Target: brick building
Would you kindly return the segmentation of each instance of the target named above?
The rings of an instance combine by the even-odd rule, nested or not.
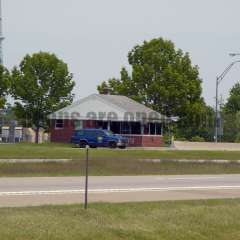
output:
[[[50,121],[51,137],[51,142],[60,142],[69,143],[74,131],[86,128],[98,128],[110,130],[115,134],[120,134],[128,137],[130,146],[158,147],[163,145],[163,123],[166,118],[159,113],[150,109],[143,105],[136,102],[131,99],[124,96],[112,95],[101,95],[93,94],[69,106],[54,113],[49,116]]]

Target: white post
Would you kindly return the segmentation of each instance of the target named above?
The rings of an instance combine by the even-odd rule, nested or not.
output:
[[[109,120],[108,122],[108,127],[107,125],[108,131],[111,131],[111,124]]]
[[[141,122],[141,135],[144,135],[144,123]]]

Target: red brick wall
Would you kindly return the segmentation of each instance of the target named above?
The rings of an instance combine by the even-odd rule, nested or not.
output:
[[[135,147],[142,146],[142,136],[138,136],[136,135],[132,136],[130,135],[125,136],[128,138],[129,142],[129,147]]]
[[[74,120],[64,120],[64,128],[62,129],[55,129],[55,120],[52,120],[51,123],[51,142],[69,143],[74,132],[75,128],[74,124]],[[94,121],[88,120],[90,121],[84,121],[83,123],[83,127],[86,128],[95,128],[96,126],[96,125],[95,121]]]
[[[161,136],[143,136],[143,140],[142,145],[144,147],[162,147],[164,146],[163,137]]]
[[[70,143],[71,138],[74,132],[74,121],[72,120],[64,120],[64,128],[62,129],[55,129],[55,120],[52,120],[51,123],[51,142],[69,143]]]
[[[164,146],[163,137],[161,136],[151,136],[143,135],[145,136],[131,135],[126,135],[126,136],[129,140],[129,146],[132,147],[162,147]]]
[[[90,120],[86,120],[88,121],[84,121],[83,125],[85,125],[82,127],[86,128],[90,128],[90,129],[92,128],[96,128],[96,121]]]

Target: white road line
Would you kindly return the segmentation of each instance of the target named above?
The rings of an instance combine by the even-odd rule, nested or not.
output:
[[[157,179],[161,180],[159,179],[174,180],[202,180],[217,179],[225,179],[225,177],[179,177],[177,178],[164,178],[166,179],[162,178],[157,178]]]
[[[154,192],[175,191],[193,191],[214,190],[230,190],[239,189],[240,191],[240,186],[197,186],[193,187],[177,187],[157,188],[141,188],[111,189],[93,189],[89,190],[89,193],[96,194],[112,193],[116,193],[147,192]],[[64,190],[44,191],[32,191],[12,192],[0,192],[0,197],[7,196],[21,196],[42,195],[54,195],[75,194],[83,194],[85,190],[81,189],[78,189],[80,190]]]

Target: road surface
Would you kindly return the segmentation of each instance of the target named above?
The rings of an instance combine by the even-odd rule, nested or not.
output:
[[[173,200],[213,199],[226,198],[240,198],[240,175],[215,175],[185,176],[140,176],[108,177],[90,177],[89,182],[89,202],[129,202],[150,201]],[[0,207],[33,206],[49,204],[67,204],[82,203],[84,198],[84,177],[57,177],[55,178],[0,178]]]

